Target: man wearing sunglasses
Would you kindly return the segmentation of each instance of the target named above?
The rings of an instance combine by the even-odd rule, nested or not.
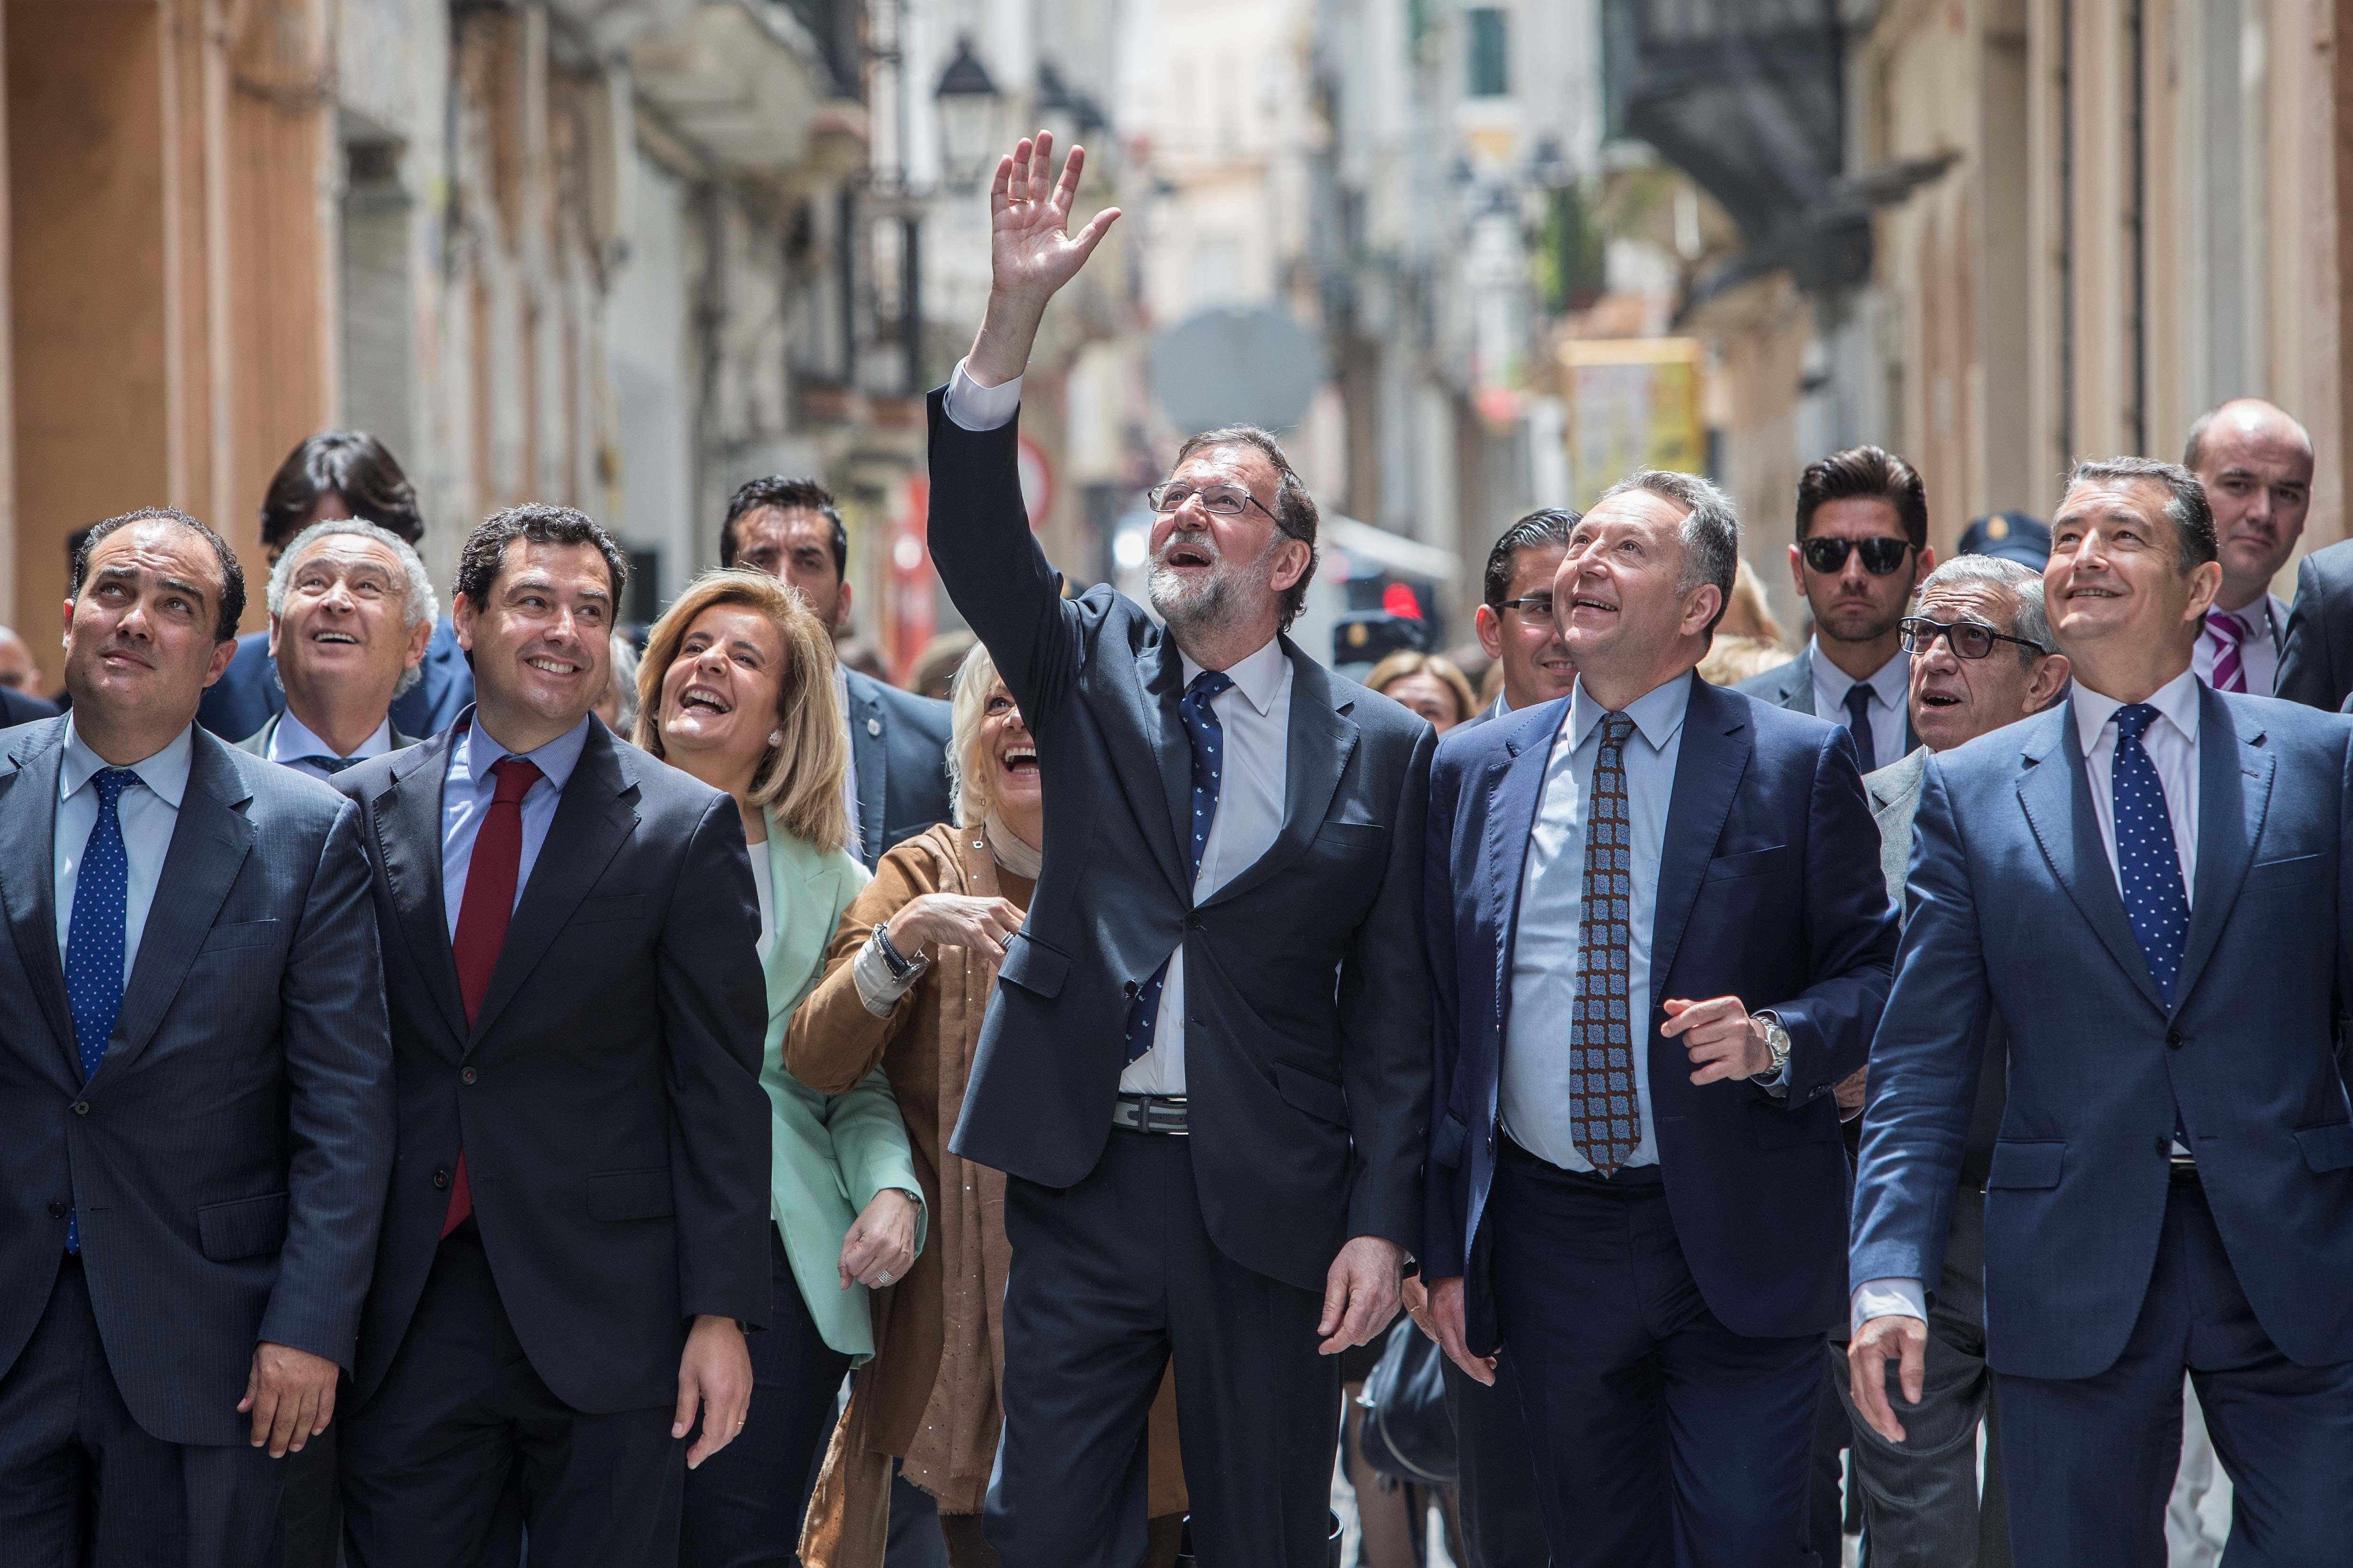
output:
[[[1742,682],[1738,689],[1768,703],[1840,721],[1850,729],[1865,773],[1896,761],[1919,744],[1906,717],[1906,659],[1899,645],[1898,625],[1917,583],[1936,560],[1928,545],[1926,490],[1916,472],[1901,458],[1869,446],[1832,454],[1809,466],[1800,477],[1790,563],[1794,585],[1810,607],[1816,636],[1794,661]]]
[[[1889,1442],[1912,1440],[1926,1386],[1933,1292],[1940,1296],[1989,1019],[2007,1034],[2005,1105],[1985,1171],[1985,1356],[1997,1373],[2012,1552],[2021,1568],[2136,1568],[2166,1561],[2165,1507],[2180,1459],[2185,1373],[2236,1493],[2231,1562],[2341,1563],[2353,1523],[2353,1136],[2333,1027],[2353,973],[2353,823],[2347,807],[2353,723],[2288,702],[2215,689],[2196,679],[2191,658],[2224,574],[2204,488],[2179,466],[2123,457],[2078,466],[2055,519],[2044,584],[2052,634],[2073,666],[2070,697],[2058,707],[1926,760],[1913,821],[1905,929],[1894,990],[1874,1040],[1852,1223],[1851,1391],[1858,1414]]]
[[[1831,1346],[1834,1385],[1853,1418],[1852,1448],[1869,1552],[1874,1561],[2004,1568],[2010,1563],[1998,1454],[1988,1470],[1981,1507],[1976,1430],[1991,1395],[1983,1340],[1984,1189],[2004,1100],[2007,1037],[1998,1016],[1989,1019],[1945,1248],[1942,1275],[1930,1317],[1921,1403],[1905,1409],[1905,1441],[1892,1443],[1854,1413],[1846,1370],[1844,1335]],[[1863,780],[1881,834],[1883,870],[1900,920],[1907,915],[1904,896],[1916,810],[1929,758],[2040,711],[2058,698],[2070,678],[2069,659],[2052,650],[2042,577],[2016,561],[1971,553],[1944,562],[1925,577],[1915,610],[1900,624],[1909,667],[1910,716],[1923,745]]]

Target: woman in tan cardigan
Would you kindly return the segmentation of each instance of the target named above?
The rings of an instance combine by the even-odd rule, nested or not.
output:
[[[843,916],[828,952],[826,974],[792,1019],[784,1046],[786,1070],[819,1093],[839,1093],[881,1065],[904,1118],[932,1223],[927,1244],[903,1281],[874,1295],[874,1358],[860,1371],[804,1527],[800,1553],[810,1568],[880,1568],[893,1464],[935,1500],[954,1568],[996,1568],[979,1520],[998,1438],[1003,1352],[1001,1306],[1009,1253],[1003,1220],[1005,1176],[947,1152],[1005,941],[1021,921],[1034,889],[1044,822],[1035,744],[985,648],[975,647],[955,678],[949,763],[955,784],[955,824],[939,826],[894,847]],[[1176,1437],[1173,1384],[1165,1377],[1148,1429],[1153,1564],[1173,1563],[1186,1498]]]

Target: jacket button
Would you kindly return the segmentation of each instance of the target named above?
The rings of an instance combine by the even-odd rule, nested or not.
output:
[[[2156,1140],[2156,1151],[2160,1157],[2170,1159],[2174,1142],[2170,1133],[2160,1133]]]
[[[432,1179],[434,1186],[438,1189],[445,1189],[449,1185],[450,1173],[447,1168],[438,1168],[434,1172]]]
[[[60,1219],[66,1217],[68,1211],[67,1205],[58,1201],[52,1201],[46,1205],[48,1215],[54,1219]]]
[[[1138,983],[1131,980],[1123,984],[1123,993],[1125,997],[1132,999],[1138,995],[1141,988]]]
[[[2187,1039],[2179,1029],[2168,1029],[2166,1038],[2166,1043],[2168,1048],[2179,1050],[2185,1045]]]
[[[459,1076],[462,1083],[470,1085],[476,1082],[478,1075],[476,1068],[471,1066],[462,1068]]]
[[[87,1100],[76,1100],[70,1107],[72,1113],[80,1117],[85,1117],[89,1114],[90,1108]]]
[[[1206,921],[1202,916],[1196,914],[1190,918],[1188,922],[1191,929],[1197,931],[1202,931],[1206,929]]]

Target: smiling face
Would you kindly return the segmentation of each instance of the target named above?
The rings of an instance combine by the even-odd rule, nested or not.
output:
[[[1686,559],[1680,531],[1687,511],[1672,501],[1648,490],[1631,489],[1604,499],[1574,529],[1555,581],[1552,596],[1564,646],[1599,700],[1604,690],[1635,698],[1697,662],[1704,649],[1699,639],[1721,603],[1715,585],[1707,583],[1681,593],[1676,590]]]
[[[227,668],[236,642],[216,640],[223,582],[212,547],[198,534],[167,521],[142,521],[118,528],[91,549],[82,591],[64,605],[66,687],[85,720],[148,732],[175,730],[193,721],[201,693]]]
[[[783,640],[773,621],[749,605],[720,602],[703,610],[689,626],[676,657],[662,676],[658,720],[665,759],[706,780],[727,779],[735,789],[748,787],[779,724],[786,659]]]
[[[2220,566],[2209,561],[2186,573],[2179,564],[2176,525],[2165,513],[2168,492],[2154,479],[2078,481],[2071,487],[2052,526],[2052,550],[2044,575],[2047,605],[2055,641],[2078,662],[2109,644],[2142,647],[2179,646],[2186,657],[2221,581]]]
[[[614,610],[611,574],[596,545],[554,543],[520,538],[508,542],[482,607],[463,593],[457,598],[454,619],[459,643],[470,654],[479,705],[491,730],[509,747],[528,751],[527,736],[562,734],[586,715],[608,679],[610,627]]]
[[[1485,651],[1504,666],[1506,700],[1515,711],[1567,696],[1575,683],[1576,667],[1560,635],[1559,620],[1553,615],[1530,613],[1515,606],[1515,601],[1551,593],[1566,548],[1549,543],[1525,548],[1515,552],[1511,581],[1505,595],[1507,607],[1499,610],[1482,605],[1476,615],[1477,631]]]
[[[1271,626],[1279,617],[1279,597],[1305,574],[1312,552],[1303,542],[1281,534],[1272,517],[1280,481],[1273,465],[1257,448],[1240,445],[1202,448],[1185,459],[1167,482],[1198,493],[1175,511],[1156,513],[1149,540],[1148,595],[1153,607],[1177,631],[1213,630],[1264,619]],[[1212,513],[1198,501],[1198,492],[1228,488],[1248,493],[1252,502],[1233,514]]]
[[[993,682],[985,701],[977,747],[991,770],[991,798],[996,810],[1017,827],[1035,819],[1042,808],[1042,790],[1035,742],[1009,691],[1001,679]]]
[[[1919,740],[1933,752],[1944,752],[2039,710],[2066,680],[2065,657],[2052,654],[2028,662],[2016,644],[1996,642],[1992,653],[1983,659],[1961,659],[1952,650],[1948,637],[1940,636],[1932,646],[1913,655],[1909,666],[1909,695],[1913,724]],[[1946,625],[1976,621],[2005,635],[2016,635],[2017,605],[2006,591],[1993,584],[1965,582],[1936,584],[1924,592],[1913,614]]]
[[[392,550],[378,541],[353,534],[329,534],[309,543],[290,570],[280,612],[272,616],[269,648],[291,702],[302,712],[325,704],[332,690],[366,699],[367,706],[387,708],[404,673],[423,659],[433,630],[429,620],[405,626],[408,584],[406,570]]]
[[[2314,458],[2307,437],[2293,419],[2269,404],[2249,401],[2231,403],[2217,412],[2199,443],[2196,471],[2213,513],[2224,580],[2219,601],[2225,609],[2242,609],[2257,599],[2292,553],[2305,526],[2310,504]]]

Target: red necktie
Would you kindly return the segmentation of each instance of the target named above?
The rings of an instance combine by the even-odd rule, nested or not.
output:
[[[522,848],[522,801],[532,786],[544,775],[527,759],[507,755],[492,765],[496,790],[473,844],[452,950],[469,1026],[478,1015],[498,960],[515,900]],[[451,1194],[442,1234],[447,1237],[473,1212],[462,1146],[451,1182]]]

